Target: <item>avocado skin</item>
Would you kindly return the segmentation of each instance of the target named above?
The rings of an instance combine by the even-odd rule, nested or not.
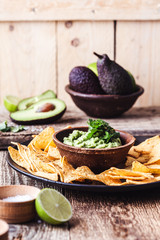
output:
[[[133,91],[134,92],[137,90],[136,83],[135,79],[131,72],[127,71],[132,81]]]
[[[10,117],[12,121],[16,123],[25,125],[38,124],[45,124],[52,123],[58,119],[63,115],[66,110],[66,106],[65,102],[59,99],[56,99],[53,98],[49,99],[44,99],[34,104],[29,108],[25,110],[17,111],[13,113],[10,114]],[[53,105],[54,108],[55,109],[46,111],[47,110],[46,105],[46,104],[50,104]],[[40,109],[42,110],[40,111],[36,111]]]
[[[32,125],[47,124],[52,123],[61,118],[65,112],[66,111],[66,107],[63,111],[56,115],[45,119],[27,120],[29,121],[20,121],[13,119],[10,115],[10,119],[17,124],[24,125]]]
[[[98,78],[93,71],[88,68],[84,66],[77,66],[72,69],[69,75],[69,80],[71,89],[77,92],[85,93],[90,94],[104,94],[104,93],[100,85]]]
[[[102,88],[106,94],[115,95],[125,95],[129,94],[133,92],[133,84],[131,78],[126,70],[114,61],[110,60],[108,56],[105,54],[102,55],[94,54],[99,57],[98,62],[97,60],[97,65],[99,80],[100,84]]]

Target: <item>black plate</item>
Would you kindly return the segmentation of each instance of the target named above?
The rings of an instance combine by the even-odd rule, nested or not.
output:
[[[57,181],[55,181],[40,177],[34,175],[30,173],[26,170],[18,165],[13,161],[8,153],[7,157],[7,161],[10,166],[14,169],[22,174],[34,179],[41,181],[45,183],[64,188],[73,189],[71,190],[85,191],[104,192],[121,192],[138,190],[147,189],[156,187],[160,187],[160,181],[151,183],[136,185],[132,185],[114,186],[101,185],[83,184],[75,183],[73,184],[69,183],[65,183]],[[152,136],[135,136],[136,138],[136,144],[138,144],[148,138]]]

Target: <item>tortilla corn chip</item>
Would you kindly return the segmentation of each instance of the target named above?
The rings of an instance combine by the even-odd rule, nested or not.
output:
[[[103,172],[99,174],[94,173],[86,166],[82,166],[75,169],[67,160],[65,157],[61,157],[60,153],[57,148],[53,141],[52,137],[54,133],[54,127],[47,127],[39,134],[35,136],[28,146],[23,145],[18,143],[13,143],[17,146],[18,150],[11,147],[8,148],[9,153],[14,162],[20,166],[24,168],[33,175],[52,180],[53,181],[59,181],[67,183],[81,182],[86,183],[86,179],[89,183],[100,184],[105,184],[109,186],[119,186],[131,184],[143,184],[153,182],[160,181],[160,137],[156,136],[148,139],[137,146],[133,146],[129,151],[126,160],[125,164],[126,168],[120,169],[121,168],[112,167]]]

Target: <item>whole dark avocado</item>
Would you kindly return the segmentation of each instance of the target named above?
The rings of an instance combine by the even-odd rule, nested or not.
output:
[[[72,69],[69,75],[69,80],[71,89],[77,92],[79,92],[89,94],[102,94],[104,93],[100,85],[98,78],[93,71],[88,68],[84,66],[77,66]]]
[[[102,88],[106,94],[115,95],[124,95],[131,94],[133,91],[133,85],[132,80],[130,76],[126,70],[114,61],[110,60],[108,56],[106,54],[100,55],[96,53],[94,53],[98,58],[97,63],[98,75],[100,84]]]

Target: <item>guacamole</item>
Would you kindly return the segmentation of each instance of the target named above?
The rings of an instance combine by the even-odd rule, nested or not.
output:
[[[110,148],[117,147],[122,145],[119,132],[116,132],[113,128],[109,126],[109,124],[104,121],[99,119],[97,120],[95,120],[89,119],[88,123],[89,127],[87,132],[76,130],[75,130],[71,133],[70,133],[68,137],[64,137],[63,139],[63,143],[68,145],[77,147],[82,148],[95,148],[99,149],[106,148]]]

